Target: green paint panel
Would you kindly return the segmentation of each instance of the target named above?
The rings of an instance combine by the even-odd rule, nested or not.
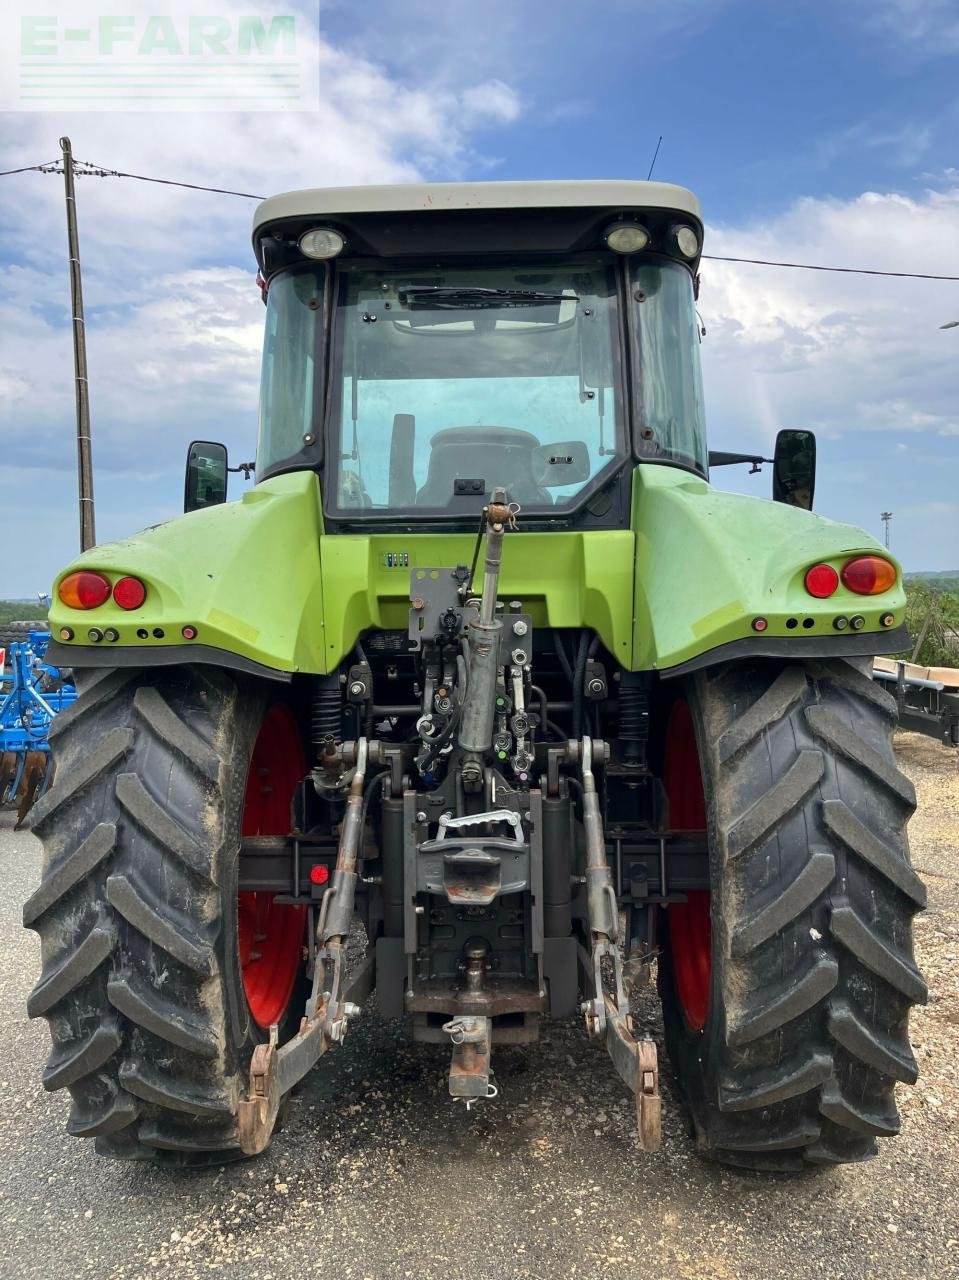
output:
[[[880,631],[879,614],[891,611],[900,623],[906,602],[901,587],[873,600],[840,589],[830,600],[817,601],[805,593],[802,576],[811,564],[824,559],[839,568],[850,555],[884,550],[863,531],[769,501],[718,492],[702,480],[672,467],[645,464],[634,471],[632,531],[509,532],[504,547],[500,598],[520,600],[540,627],[591,627],[626,668],[667,669],[726,642],[750,636],[753,617],[768,619],[768,636],[833,636],[836,613],[864,615],[867,630]],[[295,472],[264,481],[235,502],[180,517],[124,540],[92,549],[68,567],[100,570],[112,580],[129,573],[147,583],[147,602],[138,610],[126,613],[111,602],[89,612],[66,609],[54,595],[50,628],[73,627],[76,644],[88,644],[87,629],[116,627],[121,639],[109,648],[189,648],[180,629],[195,625],[198,641],[281,671],[323,673],[336,667],[369,628],[404,629],[408,622],[410,571],[471,563],[475,539],[472,533],[324,535],[318,480],[312,472]]]
[[[117,644],[101,643],[101,648],[189,646],[180,633],[184,624],[198,628],[197,643],[221,648],[279,670],[321,671],[324,653],[321,576],[318,549],[322,524],[316,475],[301,472],[275,477],[246,492],[240,500],[179,517],[118,542],[101,545],[81,555],[60,577],[81,567],[102,572],[112,580],[130,573],[147,584],[147,599],[140,609],[126,613],[111,601],[97,609],[77,612],[60,604],[54,585],[50,623],[55,639],[62,625],[76,629],[75,644],[86,644],[88,627],[115,627],[121,634]],[[136,636],[139,628],[150,632],[144,641]]]
[[[632,629],[633,534],[628,531],[525,533],[519,531],[505,536],[499,595],[502,600],[519,599],[538,626],[569,627],[591,626],[598,631],[607,647],[628,663]],[[328,535],[321,538],[328,660],[332,666],[349,651],[366,628],[406,629],[408,623],[410,571],[472,563],[475,534]],[[387,563],[391,554],[399,565]],[[481,582],[482,559],[477,573]]]
[[[766,636],[835,636],[834,617],[863,615],[867,631],[881,631],[879,615],[892,612],[897,625],[904,618],[905,596],[901,586],[876,598],[858,596],[841,586],[831,598],[817,601],[804,590],[804,572],[817,561],[831,563],[839,570],[850,556],[877,552],[889,556],[881,544],[859,529],[772,501],[720,492],[691,474],[660,465],[642,465],[634,473],[632,525],[637,534],[633,669],[667,669],[727,642],[754,635],[751,622],[758,616],[767,619]]]

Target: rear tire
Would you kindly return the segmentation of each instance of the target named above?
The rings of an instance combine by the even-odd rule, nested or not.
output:
[[[912,958],[911,918],[926,903],[925,887],[910,866],[905,826],[915,806],[914,788],[895,766],[891,743],[896,704],[861,671],[843,661],[803,665],[761,661],[728,665],[697,675],[685,690],[699,749],[710,852],[711,891],[708,1006],[697,1030],[697,1005],[684,987],[680,937],[688,937],[689,912],[678,918],[659,965],[668,1048],[701,1152],[721,1162],[765,1170],[793,1170],[869,1159],[876,1152],[876,1138],[898,1133],[895,1081],[914,1082],[918,1073],[908,1038],[909,1009],[926,998],[926,986]]]
[[[55,784],[34,808],[31,825],[45,846],[41,885],[24,907],[24,923],[41,937],[42,974],[28,1001],[28,1014],[48,1018],[53,1048],[42,1078],[46,1089],[69,1088],[73,1103],[67,1129],[73,1135],[94,1138],[100,1154],[188,1165],[219,1163],[240,1157],[235,1120],[237,1097],[245,1091],[250,1055],[268,1033],[250,1014],[241,967],[237,911],[238,850],[247,792],[250,761],[267,706],[264,694],[214,668],[178,667],[155,673],[112,671],[90,678],[78,700],[56,719],[51,736],[57,771]],[[293,998],[286,1013],[296,1018]]]

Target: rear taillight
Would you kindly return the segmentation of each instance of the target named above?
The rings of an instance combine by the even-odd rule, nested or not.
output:
[[[861,595],[876,595],[889,590],[896,585],[897,577],[896,567],[889,561],[879,556],[869,555],[855,558],[847,562],[843,567],[841,573],[842,582],[847,589]]]
[[[57,590],[58,597],[63,604],[72,609],[88,610],[99,607],[109,599],[111,590],[109,581],[101,574],[89,571],[77,571],[66,576],[60,583]]]
[[[133,610],[139,608],[144,602],[146,595],[146,587],[138,578],[127,576],[118,580],[113,588],[113,597],[116,604],[124,610]]]
[[[810,567],[805,576],[805,587],[808,593],[817,598],[826,598],[832,595],[837,589],[839,585],[839,574],[830,564],[820,563]]]

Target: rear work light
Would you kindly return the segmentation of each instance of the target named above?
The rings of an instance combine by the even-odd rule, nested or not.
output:
[[[640,225],[631,223],[613,224],[606,230],[605,237],[607,246],[613,251],[623,254],[630,254],[638,252],[646,247],[650,239],[648,231]]]
[[[109,599],[111,590],[109,581],[101,574],[89,571],[77,571],[66,576],[60,583],[57,590],[58,597],[63,604],[72,609],[88,610],[99,607]]]
[[[826,598],[832,595],[837,589],[839,585],[839,575],[833,567],[823,562],[810,567],[805,576],[805,587],[808,593],[817,598]]]
[[[344,237],[337,231],[330,228],[315,228],[304,233],[300,238],[298,244],[301,253],[306,257],[317,260],[326,260],[334,257],[341,253],[345,246]]]
[[[138,578],[127,576],[118,580],[113,588],[113,597],[116,604],[124,610],[133,610],[139,608],[144,602],[146,595],[146,587]]]
[[[880,556],[869,555],[855,558],[849,561],[843,566],[841,574],[842,581],[847,589],[861,595],[876,595],[889,590],[896,585],[897,571],[894,565]]]

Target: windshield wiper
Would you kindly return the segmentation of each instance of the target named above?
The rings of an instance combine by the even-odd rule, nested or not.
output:
[[[398,290],[398,299],[412,310],[421,309],[441,310],[446,309],[477,309],[499,307],[513,307],[561,303],[567,301],[579,301],[578,296],[570,293],[557,293],[518,289],[480,287],[412,285]]]

